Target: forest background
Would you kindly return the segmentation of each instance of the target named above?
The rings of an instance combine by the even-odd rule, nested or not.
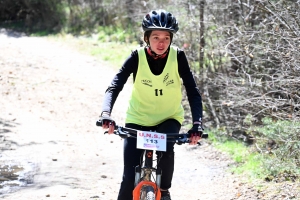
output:
[[[299,61],[300,53],[300,1],[292,0],[153,0],[144,1],[132,0],[0,0],[0,27],[4,27],[25,32],[29,34],[42,35],[66,33],[79,37],[92,37],[101,42],[116,42],[124,45],[133,44],[143,44],[142,40],[141,19],[148,12],[153,9],[163,8],[173,13],[179,22],[180,29],[175,38],[174,43],[185,51],[199,87],[203,98],[205,128],[211,132],[211,140],[215,142],[235,144],[234,149],[239,145],[246,147],[247,154],[238,154],[235,158],[237,162],[253,172],[252,176],[270,181],[299,181],[300,173],[300,121],[300,66]],[[183,125],[189,126],[190,115],[186,97],[183,103],[186,110],[186,120]]]

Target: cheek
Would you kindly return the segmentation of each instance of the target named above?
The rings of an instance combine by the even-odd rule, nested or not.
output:
[[[152,40],[149,40],[149,44],[150,46],[154,46],[158,44],[154,41]]]
[[[158,40],[153,39],[149,39],[149,42],[153,44],[158,42],[155,42]]]

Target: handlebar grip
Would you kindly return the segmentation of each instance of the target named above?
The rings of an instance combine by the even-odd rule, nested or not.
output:
[[[96,126],[102,126],[102,121],[98,120],[96,122]]]
[[[208,134],[206,133],[202,133],[201,138],[208,138]]]

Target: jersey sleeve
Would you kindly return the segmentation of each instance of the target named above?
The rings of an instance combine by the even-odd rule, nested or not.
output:
[[[182,79],[187,95],[192,115],[193,121],[193,122],[198,121],[202,121],[203,109],[202,104],[202,100],[200,92],[195,80],[194,76],[191,70],[189,65],[185,54],[183,50],[178,50],[178,68],[179,74]]]
[[[120,92],[121,92],[129,77],[132,73],[136,74],[138,64],[138,60],[137,51],[133,51],[130,56],[126,59],[124,63],[117,73],[113,78],[104,95],[104,97],[102,105],[102,112],[107,112],[111,113],[113,109],[114,104]]]

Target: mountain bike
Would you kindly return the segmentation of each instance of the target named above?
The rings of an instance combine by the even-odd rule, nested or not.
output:
[[[162,150],[165,146],[167,142],[173,142],[179,144],[190,143],[188,133],[169,133],[167,134],[148,131],[142,131],[121,126],[115,125],[115,129],[114,134],[119,136],[124,139],[125,138],[137,138],[137,148],[144,149],[143,159],[141,162],[141,164],[135,167],[135,177],[133,195],[133,200],[160,200],[161,196],[160,187],[162,170],[157,167],[153,167],[153,162],[155,161],[153,158],[153,154],[155,150]],[[208,138],[207,134],[203,132],[201,138]],[[96,125],[98,126],[102,126],[101,122],[97,120]],[[156,160],[158,165],[159,160]]]

